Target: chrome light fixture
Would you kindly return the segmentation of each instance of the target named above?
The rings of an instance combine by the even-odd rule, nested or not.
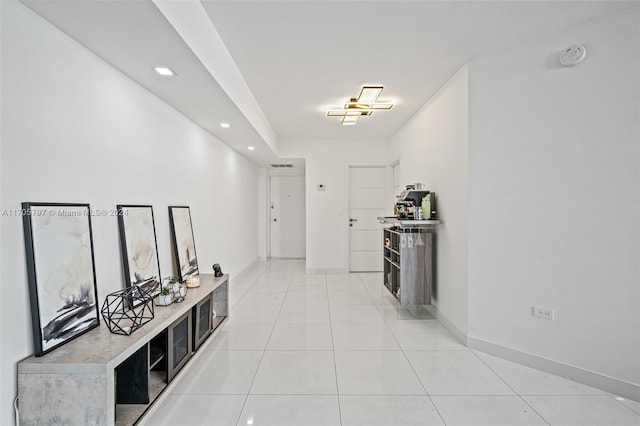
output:
[[[342,117],[341,125],[355,125],[360,117],[370,115],[376,110],[389,110],[395,105],[388,101],[377,101],[383,89],[383,86],[364,85],[357,98],[352,98],[344,104],[343,109],[334,109],[327,111],[327,117]]]

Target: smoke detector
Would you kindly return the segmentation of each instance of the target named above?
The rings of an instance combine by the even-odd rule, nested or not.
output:
[[[586,48],[581,45],[573,45],[561,52],[560,57],[560,64],[565,67],[574,66],[582,62],[586,57]]]

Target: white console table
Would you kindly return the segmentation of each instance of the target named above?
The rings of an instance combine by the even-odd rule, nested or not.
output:
[[[155,318],[128,336],[112,334],[102,319],[100,326],[47,354],[41,357],[30,357],[18,363],[18,394],[21,426],[30,425],[129,425],[137,421],[166,387],[175,372],[153,370],[157,360],[152,359],[152,342],[166,341],[165,348],[167,359],[172,348],[170,340],[164,336],[171,334],[172,327],[184,320],[184,327],[188,327],[188,360],[193,352],[192,337],[192,320],[203,301],[212,296],[211,308],[218,315],[210,321],[210,333],[228,317],[228,274],[216,279],[212,274],[200,274],[200,287],[190,288],[184,301],[167,306],[155,306]],[[125,398],[117,389],[127,389],[126,393],[137,392],[137,398],[148,399],[140,403],[115,403]],[[116,371],[126,368],[127,374],[118,375],[120,382],[131,376],[131,383],[116,383]],[[169,361],[164,361],[169,368]]]

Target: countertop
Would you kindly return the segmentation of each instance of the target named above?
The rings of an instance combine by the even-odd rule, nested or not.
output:
[[[438,220],[421,220],[399,219],[396,217],[377,217],[379,222],[384,225],[393,225],[403,227],[417,227],[434,228],[443,223],[442,221]]]
[[[188,289],[185,301],[167,306],[155,306],[155,318],[128,336],[119,335],[111,333],[101,316],[99,327],[91,330],[49,353],[41,357],[32,356],[18,363],[18,374],[63,372],[76,373],[90,373],[103,372],[118,365],[156,335],[172,323],[206,296],[229,279],[227,274],[217,279],[211,274],[200,274],[200,287]]]

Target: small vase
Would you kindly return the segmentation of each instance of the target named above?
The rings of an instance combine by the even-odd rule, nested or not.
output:
[[[159,295],[158,298],[156,305],[162,306],[166,306],[170,305],[173,301],[173,294],[169,293],[171,294],[163,295]]]
[[[182,297],[184,298],[186,296],[187,292],[187,288],[186,284],[180,284],[178,294]]]
[[[174,283],[170,290],[172,292],[173,296],[173,303],[179,303],[183,301],[185,297],[187,292],[187,288],[185,284],[183,283]]]

